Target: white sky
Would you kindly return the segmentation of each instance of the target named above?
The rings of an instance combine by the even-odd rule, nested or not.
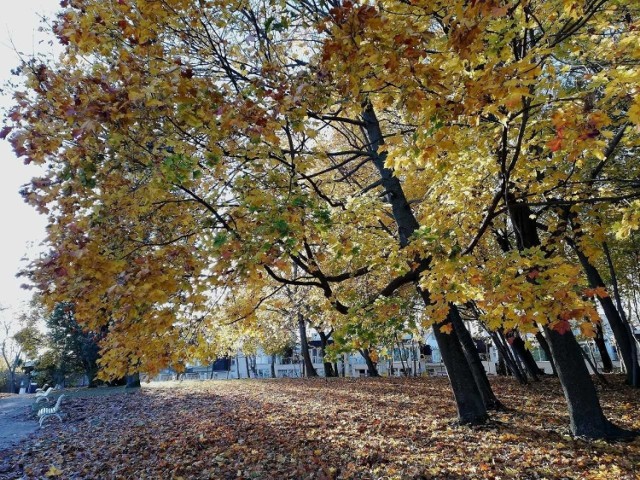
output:
[[[35,252],[44,237],[46,218],[24,203],[18,193],[19,188],[39,173],[36,168],[26,166],[16,158],[7,142],[0,140],[0,268],[0,305],[10,308],[0,313],[0,320],[15,319],[20,311],[25,309],[31,293],[19,287],[24,280],[15,277],[16,273],[26,264],[21,259],[30,251]],[[0,16],[0,84],[4,84],[10,77],[10,70],[19,64],[16,50],[28,57],[37,52],[52,52],[53,48],[45,39],[46,35],[38,31],[40,24],[39,16],[45,15],[49,17],[59,9],[59,0],[29,0],[13,1],[3,0]],[[6,91],[0,93],[0,109],[10,105],[11,101]]]

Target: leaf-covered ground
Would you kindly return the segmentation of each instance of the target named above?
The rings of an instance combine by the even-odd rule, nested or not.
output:
[[[558,383],[552,379],[524,388],[504,378],[493,381],[497,394],[512,410],[494,415],[492,424],[480,428],[458,427],[452,421],[456,412],[446,378],[422,379],[351,379],[219,381],[171,383],[146,385],[136,393],[71,398],[63,407],[68,414],[63,424],[55,420],[23,445],[5,454],[9,472],[0,474],[0,478],[115,478],[308,479],[359,478],[365,479],[492,478],[596,478],[607,479],[640,478],[640,439],[627,443],[609,443],[571,438],[568,434],[566,409]],[[640,429],[640,394],[619,384],[601,392],[607,415],[622,426]]]

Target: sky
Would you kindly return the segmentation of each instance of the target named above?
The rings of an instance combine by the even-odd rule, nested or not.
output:
[[[25,281],[15,277],[16,273],[27,264],[21,260],[26,254],[35,255],[39,250],[39,246],[45,234],[46,218],[24,203],[18,192],[21,186],[38,174],[37,167],[28,167],[16,158],[7,142],[0,140],[0,222],[0,306],[9,307],[0,313],[0,321],[17,319],[19,313],[27,308],[31,293],[19,287]],[[49,44],[44,33],[38,31],[42,14],[50,17],[59,7],[59,0],[23,0],[15,2],[4,1],[0,19],[0,85],[4,85],[11,76],[10,71],[19,63],[18,51],[28,57],[37,52],[54,52],[55,48]],[[10,105],[11,99],[4,88],[0,93],[0,117],[3,109]]]

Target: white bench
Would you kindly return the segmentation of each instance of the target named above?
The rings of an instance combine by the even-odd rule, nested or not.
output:
[[[54,389],[53,387],[49,387],[45,392],[40,392],[36,393],[36,403],[38,403],[41,401],[50,401],[50,396]]]
[[[42,388],[36,388],[35,392],[37,397],[37,394],[45,392],[49,386],[48,384],[44,384]]]
[[[58,399],[53,407],[46,407],[41,409],[36,413],[39,418],[39,422],[41,429],[45,419],[53,416],[57,417],[59,421],[63,421],[60,415],[60,408],[61,402],[65,395],[63,394],[58,397]]]

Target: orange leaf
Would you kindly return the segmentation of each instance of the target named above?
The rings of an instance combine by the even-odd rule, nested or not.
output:
[[[440,326],[439,328],[442,333],[449,334],[453,331],[453,326],[451,323],[447,323],[447,324]]]
[[[548,142],[548,146],[552,152],[556,152],[562,148],[562,138],[558,137],[555,137],[554,139]]]

